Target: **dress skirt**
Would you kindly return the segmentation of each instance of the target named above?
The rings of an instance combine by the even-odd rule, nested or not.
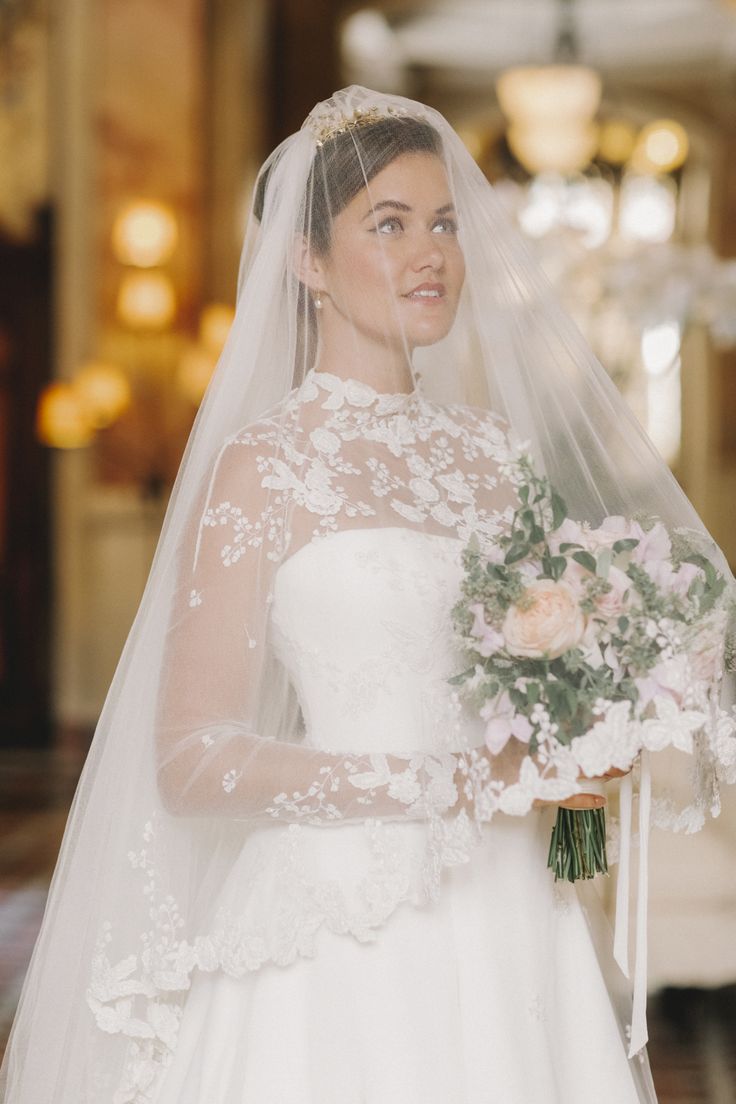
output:
[[[270,963],[237,979],[224,974],[195,972],[183,1013],[177,1048],[154,1093],[155,1104],[592,1104],[651,1104],[656,1100],[645,1054],[629,1061],[620,1015],[615,1010],[589,917],[573,886],[554,883],[545,863],[552,813],[550,809],[519,818],[496,815],[469,862],[444,869],[440,900],[419,907],[404,901],[368,943],[320,928],[314,958],[300,957],[285,967]]]

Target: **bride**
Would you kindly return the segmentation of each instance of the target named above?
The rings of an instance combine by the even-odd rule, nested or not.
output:
[[[450,614],[460,594],[463,549],[473,533],[491,557],[519,502],[510,466],[521,441],[527,442],[580,521],[644,511],[709,538],[552,292],[486,182],[443,117],[425,106],[352,86],[313,108],[302,129],[273,152],[260,173],[241,265],[235,323],[186,447],[141,605],[116,672],[73,803],[44,918],[0,1076],[5,1104],[246,1104],[566,1104],[655,1102],[644,1042],[594,891],[554,881],[545,861],[556,807],[595,808],[606,801],[584,777],[545,779],[522,770],[525,746],[514,738],[496,755],[485,744],[486,723],[448,681],[465,666]],[[657,822],[693,830],[717,804],[717,764],[704,753],[687,809],[668,806],[664,786],[689,757],[663,751],[651,772]],[[641,1000],[644,930],[640,925],[636,967]],[[631,780],[631,772],[610,767],[601,777]],[[641,801],[642,854],[648,826]]]

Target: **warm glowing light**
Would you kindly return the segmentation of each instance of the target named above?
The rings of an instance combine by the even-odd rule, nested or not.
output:
[[[98,429],[109,425],[119,417],[128,407],[131,401],[131,391],[128,379],[123,371],[116,365],[99,361],[91,361],[82,366],[72,381],[72,387],[86,409],[91,424]]]
[[[622,165],[631,157],[636,141],[636,128],[626,120],[610,119],[602,125],[600,132],[598,153],[602,159],[614,165]]]
[[[89,445],[94,437],[94,430],[85,407],[72,385],[66,382],[56,382],[47,386],[39,397],[36,413],[36,435],[43,444],[57,448],[77,448]]]
[[[179,391],[195,405],[199,405],[203,397],[210,380],[216,364],[216,357],[211,350],[200,344],[196,344],[187,349],[180,359],[176,375],[176,385]]]
[[[482,134],[476,129],[468,127],[458,128],[457,132],[466,148],[473,158],[478,161],[483,153],[484,141]]]
[[[527,202],[518,214],[519,222],[525,232],[532,237],[540,237],[559,227],[568,227],[580,232],[582,243],[589,248],[595,248],[607,240],[611,231],[613,207],[613,194],[610,184],[601,179],[590,179],[580,174],[572,178],[552,173],[541,173],[530,182],[527,192]]]
[[[660,178],[627,174],[624,178],[621,189],[619,228],[622,237],[640,241],[653,242],[665,242],[672,236],[675,227],[676,213],[676,197],[673,183],[670,178]]]
[[[113,249],[117,258],[123,263],[145,268],[163,264],[170,258],[176,246],[178,235],[177,221],[172,210],[164,204],[156,201],[136,200],[128,204],[120,213],[114,223],[112,235]]]
[[[204,307],[200,316],[199,332],[200,340],[215,356],[219,356],[223,348],[233,321],[235,312],[231,305],[220,303],[212,303]]]
[[[118,293],[117,312],[122,321],[134,329],[161,329],[170,324],[174,317],[176,309],[176,298],[173,285],[169,277],[162,273],[144,272],[131,272],[123,277]]]
[[[660,119],[650,123],[642,129],[632,155],[631,164],[636,171],[645,172],[669,172],[683,164],[689,153],[689,141],[685,130],[676,120]]]
[[[520,67],[507,70],[498,77],[496,87],[500,106],[510,122],[507,133],[509,145],[520,162],[532,173],[546,171],[573,172],[587,165],[594,155],[598,145],[598,126],[592,121],[599,104],[602,86],[599,74],[590,68],[576,65],[550,65],[541,67]]]
[[[672,367],[679,355],[680,349],[680,327],[676,321],[667,321],[644,329],[641,339],[641,354],[644,367],[648,375],[657,376],[664,374],[668,369]]]
[[[681,399],[681,329],[677,320],[667,320],[646,328],[641,335],[641,357],[645,374],[646,406],[645,428],[662,456],[670,463],[676,461],[681,443],[682,420]]]

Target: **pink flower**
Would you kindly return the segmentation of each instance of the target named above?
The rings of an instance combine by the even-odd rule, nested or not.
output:
[[[637,539],[640,535],[639,527],[634,523],[619,515],[613,515],[605,518],[598,528],[588,530],[585,534],[585,545],[589,550],[594,551],[613,546],[618,540],[632,538]]]
[[[700,629],[694,639],[694,646],[689,651],[692,673],[697,680],[708,683],[714,682],[722,673],[724,660],[725,634],[725,615],[721,612],[705,627]]]
[[[504,647],[504,638],[497,630],[487,624],[484,617],[485,611],[482,603],[474,603],[468,607],[470,612],[474,614],[474,622],[470,632],[481,640],[478,649],[480,654],[487,657]]]
[[[549,537],[549,544],[553,551],[558,552],[560,543],[575,543],[585,545],[585,532],[582,526],[570,518],[566,518],[562,523]]]
[[[606,577],[607,582],[611,585],[611,590],[599,596],[596,601],[596,611],[600,616],[610,619],[614,619],[618,617],[624,612],[628,605],[626,596],[631,587],[631,583],[627,575],[615,566],[611,566]]]
[[[644,569],[648,576],[661,588],[685,597],[692,582],[701,572],[695,564],[683,563],[676,572],[669,561],[651,561],[643,563]]]
[[[569,560],[565,569],[562,581],[569,586],[579,602],[584,594],[586,584],[591,578],[591,572],[574,560]]]
[[[565,582],[546,579],[538,579],[527,586],[523,592],[524,604],[529,603],[527,609],[513,604],[507,611],[502,628],[507,650],[514,655],[532,658],[555,658],[580,643],[586,627],[586,620],[580,609],[574,591]]]
[[[488,720],[485,732],[485,744],[493,754],[499,754],[504,748],[512,736],[525,743],[529,742],[533,729],[527,718],[522,714],[516,712],[507,693],[505,691],[491,702],[487,702],[480,710],[481,717]]]
[[[667,561],[671,554],[671,542],[666,529],[661,523],[656,523],[649,531],[645,531],[636,523],[632,523],[641,533],[639,544],[633,549],[631,555],[634,562],[641,565],[645,565],[653,561]]]
[[[642,704],[646,704],[656,696],[663,696],[673,699],[677,704],[681,703],[683,695],[688,686],[690,675],[688,660],[684,655],[678,655],[670,659],[661,661],[654,666],[645,677],[635,679],[635,683],[640,694]]]

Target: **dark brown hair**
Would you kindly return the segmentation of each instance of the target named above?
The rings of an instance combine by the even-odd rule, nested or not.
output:
[[[339,133],[317,148],[306,187],[304,224],[309,236],[310,245],[319,256],[329,253],[331,222],[365,185],[400,155],[408,153],[428,153],[440,155],[442,147],[440,135],[430,124],[409,116],[388,116],[371,123]],[[254,214],[261,222],[270,172],[267,167],[258,178],[254,200]]]

